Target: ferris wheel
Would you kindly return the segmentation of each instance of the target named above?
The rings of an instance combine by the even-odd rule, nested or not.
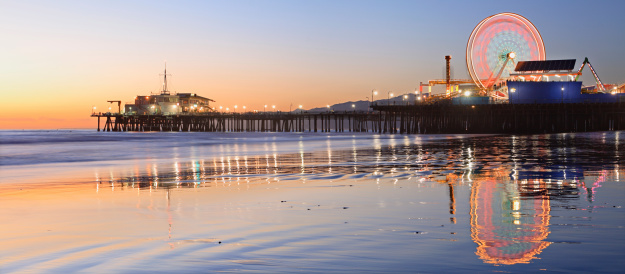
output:
[[[482,90],[490,90],[498,79],[508,77],[510,72],[514,70],[515,66],[518,61],[528,61],[545,60],[546,56],[545,49],[541,35],[535,27],[529,20],[522,16],[514,13],[499,13],[486,18],[479,23],[473,30],[467,44],[466,55],[467,67],[471,78],[478,87]]]

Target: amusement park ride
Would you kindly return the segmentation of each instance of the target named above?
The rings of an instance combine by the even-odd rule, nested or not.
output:
[[[586,57],[576,76],[574,80],[577,81],[580,76],[581,76],[583,68],[584,68],[587,63],[595,79],[598,91],[606,91],[606,86],[602,83],[594,69],[590,63],[587,57]],[[610,87],[614,85],[609,85]]]
[[[446,64],[446,79],[431,80],[426,83],[420,82],[419,92],[423,94],[423,87],[427,85],[429,94],[431,95],[431,87],[435,85],[446,85],[446,93],[441,96],[432,97],[428,100],[447,99],[460,95],[459,84],[474,84],[472,95],[487,96],[497,99],[508,100],[507,80],[540,82],[552,79],[560,79],[567,76],[569,81],[578,81],[584,68],[588,65],[596,82],[596,87],[585,88],[585,92],[599,92],[616,91],[616,85],[603,85],[587,57],[577,72],[573,72],[574,60],[546,60],[545,47],[541,35],[533,24],[523,16],[513,13],[499,13],[486,18],[479,23],[473,30],[467,43],[466,52],[466,59],[467,69],[471,79],[450,79],[450,64],[451,56],[445,56]],[[532,64],[527,64],[532,61],[539,61]]]

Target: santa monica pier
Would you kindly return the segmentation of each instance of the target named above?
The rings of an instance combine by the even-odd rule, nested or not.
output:
[[[275,106],[265,106],[263,110],[248,110],[244,107],[231,109],[216,108],[213,100],[194,93],[173,93],[168,90],[166,69],[163,78],[163,89],[155,94],[136,96],[134,102],[121,106],[121,100],[107,101],[112,104],[117,103],[117,113],[113,109],[114,105],[105,113],[94,110],[91,116],[98,118],[98,131],[186,131],[233,132],[358,132],[426,134],[447,133],[546,133],[625,130],[625,84],[604,84],[587,57],[578,65],[577,59],[547,60],[543,40],[535,26],[523,16],[512,13],[501,13],[485,18],[472,31],[466,46],[466,66],[470,79],[452,79],[450,71],[451,55],[444,56],[446,67],[445,79],[438,79],[421,82],[414,93],[395,95],[389,92],[384,94],[372,89],[369,101],[349,102],[315,109],[305,110],[300,106],[287,112],[274,111]],[[595,83],[582,87],[581,73],[591,73]],[[445,91],[437,94],[432,92],[432,86],[445,85]]]

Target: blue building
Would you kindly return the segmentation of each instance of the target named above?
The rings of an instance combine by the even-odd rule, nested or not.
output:
[[[515,73],[511,73],[512,78],[506,82],[509,101],[510,104],[545,104],[568,103],[602,103],[625,102],[625,94],[615,93],[582,93],[582,82],[575,81],[582,71],[573,72],[575,59],[569,59],[566,60],[524,61],[519,62],[515,69]],[[549,81],[550,79],[562,79],[562,81]]]
[[[604,103],[625,102],[625,94],[599,93],[581,93],[581,87],[582,83],[577,81],[547,82],[511,81],[507,81],[509,100],[510,104],[542,104],[565,103]]]

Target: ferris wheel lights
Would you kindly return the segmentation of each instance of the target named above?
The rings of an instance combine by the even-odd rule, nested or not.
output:
[[[520,15],[513,13],[499,13],[483,19],[473,30],[467,44],[466,55],[468,74],[479,89],[490,89],[497,80],[492,78],[496,75],[500,75],[493,78],[508,77],[513,68],[509,65],[512,58],[515,62],[517,57],[522,60],[526,61],[545,60],[545,50],[541,35],[533,24],[526,18]],[[502,73],[507,69],[507,73]]]

